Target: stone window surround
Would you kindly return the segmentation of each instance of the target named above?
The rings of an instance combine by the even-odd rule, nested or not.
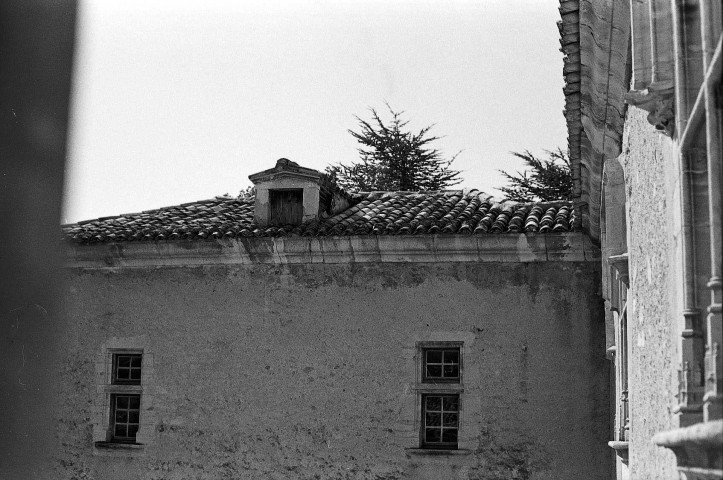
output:
[[[440,345],[435,344],[429,345],[421,345],[422,379],[423,383],[458,383],[461,381],[462,365],[460,351],[461,345],[454,343],[450,345],[443,343]],[[430,362],[428,354],[433,351],[437,351],[441,353],[440,358],[438,362]],[[448,366],[452,367],[456,366],[457,370],[457,375],[453,376],[446,376],[444,367]],[[426,370],[429,366],[435,366],[439,367],[439,375],[430,375]],[[457,361],[451,361],[447,362],[447,351],[454,351],[457,355]]]
[[[607,349],[613,362],[615,373],[615,425],[614,439],[608,442],[608,446],[615,450],[616,454],[621,460],[624,465],[628,465],[629,457],[628,453],[630,421],[628,371],[628,299],[629,279],[628,252],[618,255],[612,255],[606,260],[610,267],[610,289],[611,293],[610,304],[614,319],[615,345]]]
[[[155,414],[153,408],[153,398],[154,354],[151,349],[148,337],[144,335],[133,337],[113,337],[103,344],[96,358],[95,373],[96,393],[91,417],[94,451],[95,455],[116,456],[122,456],[142,454],[145,446],[152,441],[155,423]],[[110,417],[111,407],[111,395],[117,393],[137,393],[141,394],[140,417],[140,426],[136,436],[136,443],[126,443],[112,442],[111,421]],[[143,353],[141,379],[140,385],[116,385],[112,383],[113,356],[118,353]]]
[[[465,382],[475,382],[474,373],[463,373],[464,364],[471,355],[471,346],[476,338],[472,332],[431,332],[423,337],[414,339],[413,347],[405,349],[406,370],[413,379],[406,390],[409,406],[415,409],[407,414],[414,417],[413,427],[402,441],[406,443],[415,443],[413,447],[404,448],[408,457],[430,456],[465,457],[472,453],[476,445],[473,424],[468,419],[472,419],[479,409],[479,399],[472,395],[465,394]],[[422,448],[422,398],[424,394],[433,394],[442,393],[458,394],[460,398],[458,424],[458,438],[457,449],[444,449]],[[460,379],[458,383],[425,383],[422,378],[423,352],[425,347],[458,347],[460,351]]]
[[[296,177],[298,176],[280,176],[271,181],[260,182],[255,185],[256,191],[256,201],[254,214],[256,222],[260,225],[267,225],[272,221],[271,217],[270,196],[272,191],[287,190],[301,190],[303,210],[302,222],[312,220],[318,217],[319,207],[320,187],[317,180]]]
[[[419,406],[418,410],[419,414],[419,448],[425,450],[457,450],[459,447],[459,438],[455,448],[447,447],[436,449],[425,445],[425,435],[424,428],[425,424],[423,416],[425,409],[423,402],[426,395],[432,394],[449,395],[456,395],[458,398],[458,436],[462,420],[464,407],[462,402],[463,368],[464,357],[463,352],[463,342],[453,341],[423,341],[415,343],[418,353],[418,371],[417,384],[416,388]],[[455,349],[459,351],[458,364],[459,373],[457,378],[451,381],[438,380],[427,378],[424,371],[425,365],[425,358],[426,352],[431,349],[446,349],[451,350]]]

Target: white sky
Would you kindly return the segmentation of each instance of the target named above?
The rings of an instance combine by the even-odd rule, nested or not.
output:
[[[355,115],[368,119],[368,106],[383,110],[385,99],[395,110],[403,110],[413,129],[436,123],[433,134],[446,137],[436,145],[448,156],[463,150],[452,167],[463,171],[463,185],[499,195],[493,188],[505,184],[496,169],[518,170],[523,164],[508,153],[528,149],[537,154],[560,146],[566,149],[562,65],[556,22],[559,18],[557,0],[401,1],[269,2],[169,2],[86,0],[80,6],[63,223],[172,205],[239,191],[250,184],[247,175],[272,167],[280,156],[322,171],[327,164],[357,160],[356,142],[346,129],[356,129]]]

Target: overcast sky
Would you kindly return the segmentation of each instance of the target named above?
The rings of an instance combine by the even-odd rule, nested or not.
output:
[[[556,22],[559,18],[556,0],[270,2],[166,2],[97,0],[81,2],[78,30],[63,222],[141,211],[238,192],[250,184],[247,175],[272,167],[280,156],[322,171],[327,164],[357,160],[355,140],[346,130],[356,128],[355,115],[368,119],[368,107],[383,109],[385,100],[395,109],[404,111],[412,129],[436,123],[432,133],[444,137],[437,145],[448,157],[461,150],[454,167],[463,171],[463,188],[477,188],[499,196],[494,187],[504,184],[496,169],[517,170],[523,165],[508,152],[528,149],[539,155],[546,149],[566,148],[562,67]]]

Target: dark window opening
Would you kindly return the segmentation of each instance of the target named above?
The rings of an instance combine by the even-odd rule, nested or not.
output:
[[[423,351],[423,360],[422,373],[423,381],[429,383],[458,383],[460,380],[460,352],[459,348],[425,348]]]
[[[458,394],[447,394],[443,395],[430,394],[422,396],[422,448],[449,449],[457,449],[458,443],[459,418],[460,404]]]
[[[118,385],[140,385],[141,383],[142,354],[113,354],[113,374],[112,383]]]
[[[124,352],[112,354],[112,368],[109,417],[110,421],[110,441],[116,443],[136,443],[136,438],[139,427],[141,395],[142,363],[143,357],[142,353]]]
[[[139,428],[140,406],[140,395],[136,394],[113,394],[111,397],[111,415],[112,441],[124,443],[136,443],[136,435]]]
[[[285,190],[269,190],[270,214],[270,224],[277,225],[298,225],[302,223],[303,217],[303,189],[289,189]]]

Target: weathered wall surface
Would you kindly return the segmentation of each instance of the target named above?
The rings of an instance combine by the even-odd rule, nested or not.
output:
[[[61,343],[67,347],[61,378],[63,387],[58,434],[65,448],[54,478],[63,479],[403,479],[443,478],[492,479],[610,479],[608,371],[597,262],[517,263],[273,265],[141,269],[69,270],[66,315],[73,329]],[[153,374],[143,387],[151,407],[141,421],[152,425],[145,449],[129,453],[94,449],[92,423],[99,413],[96,362],[106,342],[133,337],[145,339],[153,362]],[[467,455],[424,456],[404,449],[419,447],[414,372],[415,341],[442,335],[465,337],[460,445],[471,446]]]
[[[675,458],[672,451],[655,446],[650,439],[655,433],[677,427],[675,415],[671,414],[677,392],[676,361],[680,330],[676,324],[682,310],[680,296],[681,284],[677,279],[681,273],[668,266],[680,266],[673,236],[676,204],[670,193],[676,191],[672,145],[669,139],[656,132],[646,120],[646,112],[636,108],[629,108],[626,122],[623,152],[619,159],[625,171],[628,211],[628,244],[631,291],[628,316],[630,412],[630,464],[631,478],[644,479],[677,478]]]

